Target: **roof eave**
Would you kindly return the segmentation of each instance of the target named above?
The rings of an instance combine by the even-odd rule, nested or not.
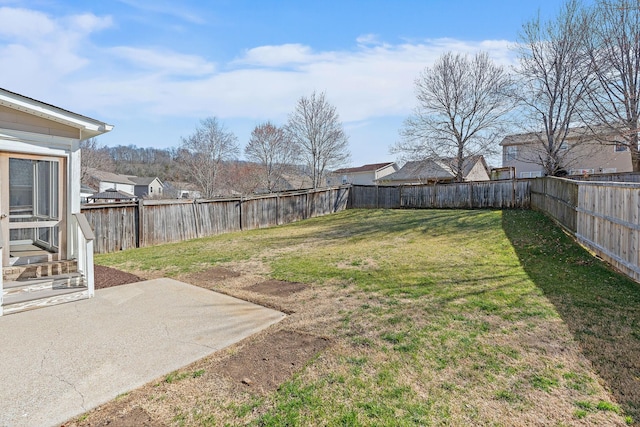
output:
[[[81,132],[81,139],[85,139],[97,136],[108,132],[112,130],[113,126],[97,120],[48,104],[0,88],[0,105],[63,124],[79,129]]]

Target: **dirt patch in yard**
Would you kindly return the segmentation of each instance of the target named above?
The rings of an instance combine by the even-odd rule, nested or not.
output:
[[[98,427],[163,427],[166,425],[152,419],[148,413],[139,407],[134,407],[134,408],[124,413],[117,415],[111,419],[105,419],[100,423],[94,425]]]
[[[213,369],[230,378],[234,383],[239,384],[253,392],[266,393],[277,389],[279,385],[286,381],[315,355],[325,349],[330,343],[329,339],[301,333],[294,331],[282,330],[269,335],[264,339],[249,346],[246,346],[226,360],[220,361]]]
[[[98,265],[94,265],[94,273],[95,289],[100,289],[142,281],[145,279],[133,274],[105,266]]]
[[[303,290],[307,288],[305,284],[294,282],[290,282],[275,280],[269,280],[249,286],[243,289],[250,291],[266,295],[285,297],[287,297],[295,293]]]

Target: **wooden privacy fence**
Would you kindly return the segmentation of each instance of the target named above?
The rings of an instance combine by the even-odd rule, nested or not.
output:
[[[158,201],[146,200],[135,203],[115,203],[99,205],[86,205],[81,209],[95,233],[95,253],[104,253],[214,235],[229,232],[274,226],[341,211],[347,208],[464,208],[531,208],[543,211],[575,235],[580,242],[635,280],[640,282],[640,183],[592,182],[550,177],[524,180],[496,181],[432,185],[388,186],[353,186],[285,193],[248,198],[187,201]]]
[[[352,186],[349,199],[349,208],[384,208],[388,209],[401,208],[455,208],[464,209],[487,208],[530,208],[530,186],[531,180],[506,180],[504,181],[467,182],[464,183],[412,185],[400,186]]]
[[[574,181],[560,178],[547,177],[535,179],[532,184],[531,206],[535,209],[541,210],[553,218],[576,236],[577,240],[618,269],[636,281],[640,281],[640,183]]]
[[[229,232],[267,227],[284,224],[340,211],[346,208],[349,191],[349,187],[343,187],[282,193],[249,198],[186,201],[180,200],[141,200],[136,203],[87,204],[82,207],[82,212],[86,217],[96,236],[95,243],[95,253],[106,253],[133,248],[186,240]]]

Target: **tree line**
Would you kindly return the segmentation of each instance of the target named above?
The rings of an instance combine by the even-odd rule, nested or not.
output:
[[[185,181],[195,184],[206,199],[231,193],[246,194],[260,192],[271,192],[300,188],[316,188],[326,185],[326,176],[330,170],[346,165],[350,158],[348,139],[335,107],[327,101],[325,93],[313,92],[310,96],[299,99],[293,112],[289,115],[287,124],[280,127],[269,121],[256,125],[244,150],[244,154],[248,162],[239,162],[240,148],[237,137],[215,116],[202,119],[192,134],[182,138],[178,148],[159,149],[131,146],[105,147],[94,138],[82,142],[83,181],[89,182],[91,168],[123,174],[142,176],[157,176],[166,181]]]
[[[510,130],[519,129],[535,136],[536,146],[524,161],[540,165],[546,175],[559,175],[567,172],[572,151],[580,144],[566,144],[571,131],[580,128],[592,138],[596,137],[600,143],[621,145],[631,152],[633,171],[640,171],[639,134],[640,108],[640,0],[597,0],[593,6],[586,6],[577,0],[567,0],[556,16],[544,21],[539,15],[524,23],[514,49],[518,56],[518,64],[510,71],[496,64],[483,51],[472,57],[464,54],[449,52],[442,55],[432,67],[425,68],[415,81],[417,106],[400,131],[401,139],[391,147],[391,151],[409,159],[436,157],[449,158],[458,180],[462,180],[462,169],[465,159],[475,154],[496,154],[498,141]]]

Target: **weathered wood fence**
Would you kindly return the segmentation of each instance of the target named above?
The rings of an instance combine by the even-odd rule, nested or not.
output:
[[[531,180],[507,180],[503,181],[470,182],[432,185],[380,186],[352,186],[349,199],[349,208],[384,208],[388,209],[405,208],[456,208],[461,209],[494,208],[498,209],[509,208],[530,208],[530,186]]]
[[[640,282],[640,183],[598,182],[546,177],[533,179],[432,185],[388,186],[345,186],[326,189],[285,193],[248,198],[187,201],[158,201],[146,200],[135,203],[85,205],[82,210],[95,232],[95,253],[103,253],[209,236],[229,232],[274,226],[332,213],[349,208],[452,208],[465,209],[488,208],[531,208],[543,211],[576,236],[579,241],[617,268]]]
[[[567,179],[547,177],[533,180],[531,188],[531,208],[543,211],[575,235],[577,240],[618,269],[636,281],[640,281],[640,183],[574,181]]]
[[[349,187],[343,187],[283,193],[247,198],[185,201],[179,200],[141,200],[136,203],[87,204],[83,206],[82,211],[95,233],[95,253],[106,253],[133,248],[186,240],[229,232],[274,226],[332,213],[346,209],[349,191]]]

